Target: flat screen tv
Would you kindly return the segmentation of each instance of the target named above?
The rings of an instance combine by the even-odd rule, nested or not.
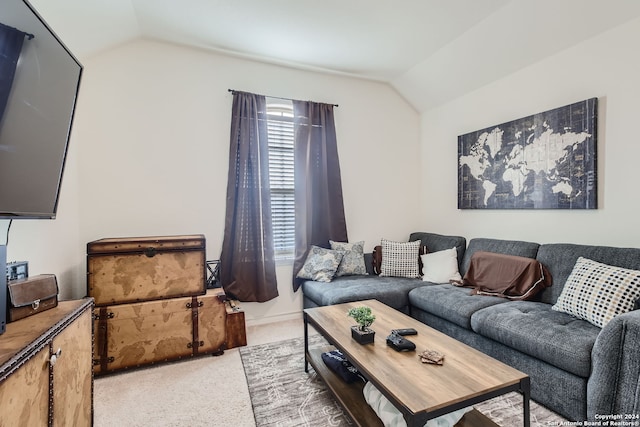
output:
[[[12,219],[31,218],[54,219],[56,215],[60,190],[72,124],[83,67],[35,10],[26,0],[0,0],[0,219]]]

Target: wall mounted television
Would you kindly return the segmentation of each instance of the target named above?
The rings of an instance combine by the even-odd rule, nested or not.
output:
[[[72,124],[83,67],[36,11],[26,0],[0,0],[0,219],[54,219],[56,215],[60,190]]]

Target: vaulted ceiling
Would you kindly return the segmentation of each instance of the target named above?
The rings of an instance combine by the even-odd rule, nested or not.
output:
[[[266,62],[387,82],[393,86],[419,111],[431,108],[491,82],[609,29],[640,16],[640,2],[633,0],[406,0],[392,2],[387,0],[327,0],[320,2],[294,0],[30,0],[32,4],[80,60],[117,45],[141,37],[196,47]]]

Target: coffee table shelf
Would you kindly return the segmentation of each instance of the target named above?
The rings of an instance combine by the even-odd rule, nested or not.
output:
[[[356,424],[364,426],[381,426],[381,421],[366,402],[362,392],[363,384],[347,384],[338,376],[326,367],[320,355],[328,349],[309,349],[309,325],[318,331],[332,347],[339,349],[362,374],[370,381],[403,413],[409,427],[421,427],[427,420],[492,398],[516,390],[523,395],[523,423],[525,427],[530,427],[529,405],[530,389],[528,376],[375,300],[369,300],[324,307],[304,309],[305,345],[305,371],[311,365]],[[395,352],[386,345],[385,340],[388,330],[411,327],[418,331],[418,335],[410,337],[419,348],[429,348],[445,354],[445,367],[430,368],[419,363],[415,352]],[[346,314],[349,309],[361,305],[370,306],[376,316],[376,332],[375,344],[359,345],[351,338],[349,324]],[[466,414],[456,426],[497,426],[491,420],[474,409]]]
[[[308,360],[314,370],[323,381],[341,406],[358,426],[369,427],[383,427],[383,424],[370,406],[365,403],[363,392],[364,382],[347,383],[336,374],[328,368],[322,359],[321,354],[324,352],[333,350],[335,347],[326,347],[324,348],[310,349],[307,354]]]
[[[366,402],[363,394],[364,382],[347,383],[336,374],[328,368],[322,359],[321,353],[336,349],[331,346],[322,348],[310,349],[307,355],[307,360],[335,398],[344,410],[351,418],[357,426],[364,427],[384,427],[383,423],[370,406]],[[466,414],[454,427],[500,427],[484,416],[478,411],[474,409]]]

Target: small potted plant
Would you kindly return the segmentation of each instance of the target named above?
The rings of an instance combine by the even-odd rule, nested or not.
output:
[[[371,343],[374,341],[375,331],[369,328],[376,318],[369,307],[361,306],[360,307],[352,308],[347,312],[348,316],[352,317],[358,324],[351,327],[352,338],[356,340],[358,343],[363,344]]]

